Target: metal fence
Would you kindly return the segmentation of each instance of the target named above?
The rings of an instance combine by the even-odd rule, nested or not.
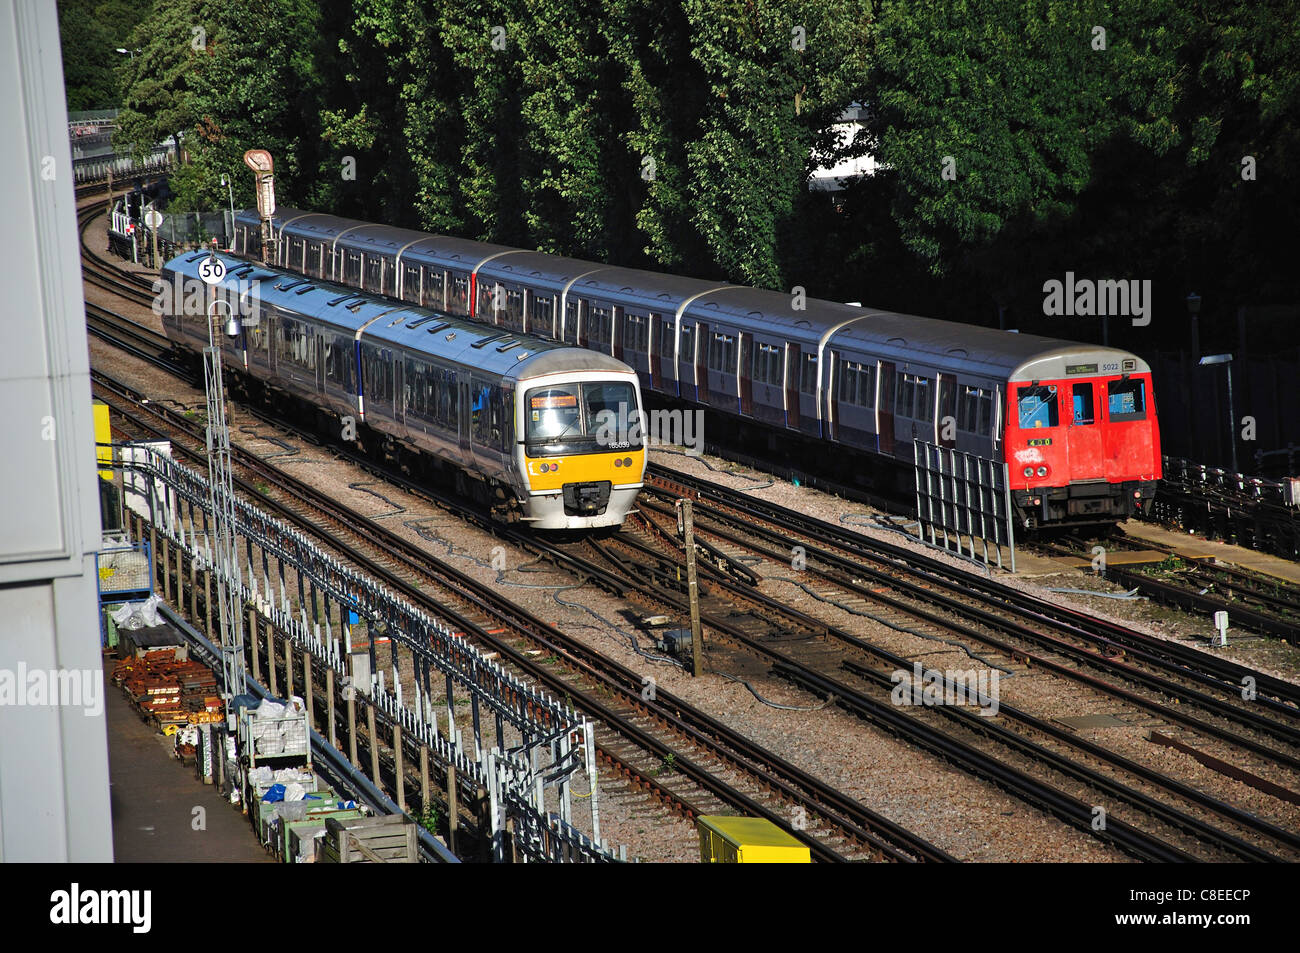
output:
[[[917,511],[921,537],[932,544],[989,564],[992,558],[1003,569],[1002,547],[1008,550],[1010,571],[1015,573],[1014,519],[1006,465],[984,457],[916,440],[914,446]]]
[[[507,840],[521,858],[610,862],[618,857],[599,837],[594,739],[590,722],[568,705],[513,675],[444,624],[317,546],[298,531],[244,501],[235,500],[237,547],[244,556],[230,581],[238,599],[343,678],[351,678],[349,629],[332,630],[330,603],[361,615],[372,632],[381,624],[390,635],[393,679],[388,683],[373,664],[370,685],[357,684],[380,718],[428,746],[434,758],[455,767],[459,778],[493,792],[491,835],[503,860]],[[155,531],[215,574],[219,573],[211,547],[207,478],[147,445],[129,448],[124,487],[132,511],[144,510]],[[572,826],[568,777],[581,767],[592,785],[587,797],[593,830],[589,837]],[[399,643],[408,652],[415,692],[406,695],[396,677]],[[543,792],[551,788],[559,800],[560,824],[546,818]],[[522,746],[501,750],[502,722],[520,731]],[[488,747],[480,706],[496,721],[497,746]],[[453,693],[469,697],[471,724],[460,727],[467,712],[457,713]],[[435,685],[445,690],[444,732],[433,700]],[[291,598],[286,566],[297,576],[297,610]],[[315,617],[318,594],[324,601],[323,623],[307,616],[309,605]]]

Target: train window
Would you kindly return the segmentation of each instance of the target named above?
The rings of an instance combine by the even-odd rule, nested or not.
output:
[[[550,337],[555,337],[554,320],[554,308],[555,302],[553,296],[541,294],[535,294],[531,299],[529,330]]]
[[[472,401],[471,406],[471,431],[474,442],[482,446],[498,449],[502,443],[503,431],[502,426],[503,416],[501,393],[501,388],[484,381],[476,379],[471,384]]]
[[[451,286],[448,304],[448,308],[456,313],[467,314],[469,309],[469,288],[470,282],[467,276],[459,274],[454,274],[451,280]]]
[[[517,290],[503,289],[504,293],[502,297],[504,308],[503,320],[505,325],[513,329],[523,331],[523,291]]]
[[[695,360],[694,343],[694,327],[683,325],[681,330],[680,351],[680,360],[693,365]]]
[[[588,310],[588,327],[587,338],[588,346],[597,347],[603,350],[607,348],[611,339],[611,313],[610,309],[593,305]]]
[[[363,287],[368,290],[384,293],[383,285],[384,263],[382,257],[373,254],[364,256],[365,283]]]
[[[736,367],[735,348],[735,336],[715,333],[710,343],[708,363],[711,369],[726,373],[734,373]]]
[[[817,371],[818,367],[817,356],[811,353],[802,354],[800,370],[800,391],[806,394],[815,394],[817,385]]]
[[[368,403],[379,402],[389,402],[393,399],[394,383],[394,371],[391,351],[363,344],[362,349],[363,389]]]
[[[648,353],[649,323],[648,318],[644,315],[628,313],[626,317],[626,326],[624,344],[628,349],[641,353]]]
[[[444,307],[444,295],[443,291],[444,275],[443,270],[430,266],[423,266],[421,269],[423,277],[423,285],[422,296],[420,300],[421,306]]]
[[[402,300],[419,303],[421,299],[420,284],[420,278],[421,270],[419,265],[408,265],[403,267],[403,282],[400,296]]]
[[[840,401],[867,408],[874,407],[874,383],[875,366],[840,360]]]
[[[1021,429],[1030,429],[1059,426],[1059,416],[1056,386],[1051,385],[1045,386],[1037,385],[1018,388],[1018,403],[1019,425]]]
[[[658,327],[658,335],[659,339],[658,352],[663,358],[672,358],[674,354],[675,327],[673,321],[666,316],[660,319]]]
[[[897,378],[897,395],[895,412],[897,416],[909,418],[913,417],[913,408],[915,393],[916,376],[907,374],[899,374]]]
[[[350,286],[358,286],[361,276],[361,256],[358,252],[346,251],[344,257],[344,267],[343,282]]]
[[[1112,381],[1107,384],[1108,398],[1108,416],[1111,421],[1126,421],[1146,419],[1145,383],[1141,380],[1128,379]]]
[[[777,346],[758,342],[752,352],[752,360],[751,377],[754,382],[775,385],[783,384],[783,362],[781,349]]]
[[[328,381],[349,392],[353,392],[351,343],[346,337],[326,333],[322,338],[324,345],[323,365],[325,376]]]
[[[913,419],[928,423],[933,421],[935,408],[934,403],[934,392],[933,383],[930,379],[918,376],[915,380],[915,401]]]
[[[1077,425],[1090,425],[1095,423],[1094,396],[1093,382],[1075,382],[1072,387],[1072,401],[1073,423]]]
[[[967,433],[989,436],[991,432],[992,410],[992,393],[988,390],[967,385],[963,387],[958,409],[958,429]]]

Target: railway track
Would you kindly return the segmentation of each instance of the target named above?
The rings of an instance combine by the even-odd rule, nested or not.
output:
[[[700,607],[708,631],[736,643],[773,665],[773,670],[822,694],[831,694],[839,705],[1001,786],[1025,800],[1082,829],[1089,829],[1097,803],[1119,800],[1158,819],[1160,823],[1191,835],[1196,844],[1215,844],[1227,856],[1256,860],[1276,859],[1275,855],[1231,832],[1226,832],[1099,772],[1026,738],[1030,732],[1132,776],[1219,818],[1249,835],[1293,851],[1300,845],[1296,835],[1072,736],[1067,732],[1003,705],[1001,712],[1020,724],[1025,735],[1009,731],[958,706],[941,706],[911,715],[875,699],[876,690],[892,688],[891,669],[910,669],[910,662],[857,641],[857,646],[883,665],[869,666],[843,658],[838,652],[813,651],[821,657],[812,663],[796,648],[825,633],[848,645],[854,638],[761,598],[766,612],[780,620],[765,626],[755,611],[736,620],[734,606],[726,616],[729,601],[746,597],[733,589],[726,598]],[[610,546],[639,550],[622,535],[615,540],[564,547],[553,554],[557,562],[628,598],[641,598],[647,607],[667,607],[681,618],[687,611],[684,596],[673,597],[675,571],[648,559],[634,570],[635,557],[610,554]],[[1111,811],[1112,822],[1103,837],[1135,855],[1150,860],[1188,859],[1187,853],[1132,825],[1117,826]],[[1094,799],[1085,801],[1012,765],[1013,758],[995,758],[976,742],[976,736],[990,737],[1022,759],[1089,787]],[[934,726],[943,719],[959,724],[967,739],[956,738],[951,730],[940,731]],[[607,569],[574,550],[580,547],[602,551]],[[843,670],[871,684],[872,696],[861,686],[843,681]],[[537,552],[547,548],[543,542],[529,546]]]

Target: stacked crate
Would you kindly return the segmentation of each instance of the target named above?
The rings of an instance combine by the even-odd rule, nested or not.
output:
[[[124,659],[117,664],[112,673],[113,682],[123,687],[137,711],[160,728],[215,723],[224,719],[223,704],[217,693],[216,676],[210,669],[196,661],[176,658],[176,653],[168,648],[145,652],[137,657]]]

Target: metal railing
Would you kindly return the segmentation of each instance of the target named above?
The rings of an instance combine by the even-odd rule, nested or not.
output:
[[[1006,464],[972,454],[915,440],[914,452],[917,510],[920,536],[931,544],[989,564],[991,558],[1003,569],[1002,546],[1008,550],[1010,571],[1015,573],[1014,519]]]
[[[391,642],[394,677],[389,685],[373,667],[369,685],[356,685],[379,716],[426,746],[442,764],[453,765],[461,778],[494,794],[491,833],[501,859],[505,859],[504,841],[514,842],[522,858],[613,862],[618,856],[599,839],[594,738],[591,723],[571,707],[512,674],[442,623],[312,543],[304,534],[242,500],[235,499],[236,550],[243,553],[230,582],[240,606],[249,607],[343,679],[349,678],[350,635],[332,631],[328,601],[356,612],[373,626],[383,623]],[[124,491],[134,512],[143,512],[155,531],[213,574],[220,572],[211,549],[208,478],[147,445],[134,445],[124,451]],[[568,777],[582,767],[590,780],[591,837],[571,825]],[[523,745],[505,751],[484,745],[480,729],[480,704],[497,717],[520,731]],[[474,717],[470,739],[457,725],[453,692],[468,694]],[[407,699],[396,676],[399,644],[409,656],[415,694]],[[445,681],[445,731],[441,731],[433,697],[435,672]],[[545,819],[543,792],[547,787],[558,790],[561,823]],[[298,576],[298,607],[295,613],[285,575],[286,565]],[[324,623],[308,619],[308,603],[315,615],[318,592],[325,600]],[[268,561],[278,564],[278,591]],[[304,594],[304,579],[311,588],[310,604]],[[260,578],[253,550],[261,552]],[[575,736],[586,739],[580,747],[573,744]]]

